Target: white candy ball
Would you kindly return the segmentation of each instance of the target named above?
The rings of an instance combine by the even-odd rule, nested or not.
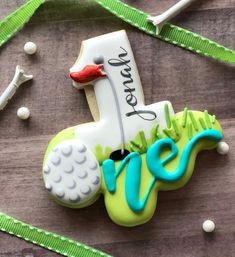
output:
[[[225,142],[219,142],[217,146],[217,151],[219,154],[224,155],[228,154],[229,150],[229,145]]]
[[[27,42],[24,46],[24,50],[26,54],[32,55],[36,53],[37,49],[37,45],[33,42]]]
[[[203,231],[207,233],[210,233],[214,231],[215,229],[215,223],[211,220],[207,220],[203,222],[202,227]]]
[[[29,118],[30,116],[30,110],[26,107],[22,107],[17,110],[17,115],[21,120],[25,120]]]

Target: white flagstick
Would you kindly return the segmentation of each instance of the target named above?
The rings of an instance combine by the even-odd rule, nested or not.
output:
[[[0,97],[0,110],[3,110],[4,108],[15,93],[16,91],[21,85],[22,84],[27,81],[33,79],[33,75],[27,75],[25,74],[23,69],[18,65],[16,68],[15,74],[13,79],[12,81]]]
[[[156,34],[160,34],[161,30],[165,23],[174,17],[178,14],[183,10],[189,6],[194,0],[180,0],[180,1],[166,11],[160,15],[154,16],[150,16],[148,19],[148,21],[153,23],[156,27]]]

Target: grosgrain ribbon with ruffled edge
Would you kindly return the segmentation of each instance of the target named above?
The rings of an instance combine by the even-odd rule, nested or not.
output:
[[[20,238],[32,243],[41,247],[57,253],[64,256],[71,257],[112,257],[112,256],[81,243],[71,239],[61,236],[60,235],[43,230],[15,219],[3,213],[0,213],[0,231],[2,231]]]
[[[118,0],[96,0],[97,4],[98,3],[112,13],[126,22],[152,36],[191,51],[198,54],[210,57],[214,59],[230,63],[235,64],[235,51],[231,49],[225,47],[215,42],[208,39],[197,34],[177,26],[167,23],[163,27],[159,35],[156,34],[156,27],[151,23],[147,21],[149,14],[145,13],[122,2]]]
[[[35,12],[45,1],[46,0],[30,0],[13,12],[8,16],[0,22],[0,46],[1,46],[5,43],[13,36],[23,27],[25,23],[27,23],[32,16]]]
[[[148,22],[147,19],[149,15],[118,0],[94,0],[103,7],[126,22],[134,26],[150,35],[198,54],[210,57],[214,59],[233,64],[235,64],[235,51],[190,31],[168,23],[165,24],[159,35],[156,35],[156,28],[153,24]],[[41,5],[46,1],[44,0],[30,0],[0,22],[0,46],[7,42],[30,18],[38,8]]]
[[[222,61],[234,64],[235,62],[235,51],[190,31],[168,23],[165,24],[160,34],[156,36],[156,28],[153,24],[148,22],[147,19],[149,15],[118,0],[96,0],[96,2],[126,22],[151,35],[160,39],[191,51],[195,53],[213,58]],[[43,4],[45,0],[30,0],[13,13],[8,16],[2,21],[0,23],[0,46],[7,42],[31,17],[38,8],[39,6]]]

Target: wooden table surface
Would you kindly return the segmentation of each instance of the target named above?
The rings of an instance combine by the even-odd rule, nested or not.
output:
[[[235,141],[235,73],[234,67],[196,55],[150,37],[124,23],[90,1],[58,0],[48,2],[39,9],[28,25],[0,50],[0,90],[2,91],[12,79],[16,65],[19,64],[36,76],[34,80],[21,88],[0,115],[1,126],[0,131],[0,210],[36,226],[68,236],[106,251],[117,257],[173,257],[230,257],[235,256],[235,167],[234,155]],[[199,155],[193,177],[187,185],[180,190],[169,192],[160,192],[157,211],[151,221],[145,225],[133,228],[120,227],[111,222],[106,212],[102,198],[89,208],[73,210],[59,206],[50,199],[43,185],[41,170],[43,156],[49,140],[58,132],[70,126],[91,121],[92,118],[83,92],[79,92],[71,86],[71,81],[68,77],[68,71],[77,58],[82,40],[102,34],[125,28],[131,43],[142,80],[147,104],[167,99],[172,102],[176,112],[181,111],[187,104],[191,109],[202,110],[207,108],[210,113],[215,113],[224,128],[225,140],[230,144],[231,150],[228,156],[221,156],[214,151],[204,152]],[[186,11],[174,19],[173,23],[199,33],[230,47],[235,48],[235,0],[198,0]],[[47,251],[5,234],[0,233],[0,257],[53,257],[58,255]],[[175,0],[158,1],[154,0],[138,1],[129,0],[125,2],[152,13],[159,13],[177,1]],[[1,0],[0,5],[0,19],[22,4],[25,0]],[[203,234],[201,227],[202,221],[209,218],[216,221],[216,231],[212,234]],[[27,56],[22,50],[24,43],[31,40],[38,44],[38,53],[34,56]],[[29,121],[22,121],[17,118],[16,111],[21,106],[29,107],[32,115]]]

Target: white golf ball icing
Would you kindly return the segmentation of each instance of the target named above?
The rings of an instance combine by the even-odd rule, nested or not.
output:
[[[78,140],[67,140],[62,142],[52,149],[47,158],[44,164],[43,172],[44,174],[45,187],[53,197],[57,198],[61,202],[70,206],[78,207],[83,204],[94,198],[100,188],[101,182],[101,174],[98,162],[94,154],[82,143]]]

